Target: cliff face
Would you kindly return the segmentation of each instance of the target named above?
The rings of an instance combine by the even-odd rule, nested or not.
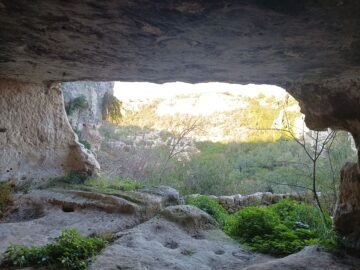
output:
[[[113,93],[114,82],[97,82],[83,81],[81,82],[65,82],[61,84],[61,89],[63,93],[65,106],[69,105],[73,100],[80,97],[84,97],[88,105],[87,108],[75,110],[70,114],[68,116],[70,123],[73,127],[81,131],[87,124],[97,126],[101,124],[103,120],[102,110],[103,98],[106,93],[114,94]]]
[[[90,175],[98,173],[99,166],[93,155],[85,150],[83,146],[78,143],[77,139],[70,126],[65,114],[62,95],[58,84],[46,84],[24,83],[12,80],[0,80],[0,157],[0,181],[11,180],[9,179],[17,180],[18,184],[28,183],[34,180],[46,180],[52,177],[65,175],[70,171],[84,171]]]
[[[86,105],[84,108],[73,108],[72,110],[68,110],[67,116],[72,127],[78,134],[82,140],[85,140],[90,143],[92,150],[96,151],[100,149],[101,141],[101,137],[98,131],[98,129],[103,121],[102,108],[104,95],[107,93],[113,94],[114,82],[84,82],[66,82],[61,84],[61,88],[64,98],[65,107],[69,108],[76,99],[83,98]]]

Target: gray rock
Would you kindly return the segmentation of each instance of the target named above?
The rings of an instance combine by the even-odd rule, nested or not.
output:
[[[181,226],[166,219],[161,216],[158,216],[132,229],[123,232],[120,238],[102,252],[88,269],[93,270],[127,269],[136,270],[166,270],[175,269],[179,270],[232,269],[240,269],[252,263],[269,260],[268,256],[250,253],[241,248],[232,240],[219,230],[200,230],[191,234]]]
[[[168,207],[159,214],[166,219],[175,223],[185,228],[189,231],[194,231],[208,229],[213,229],[217,227],[216,221],[209,215],[205,212],[194,206],[190,205],[181,205],[177,206],[172,206]]]
[[[310,270],[354,270],[359,269],[360,264],[360,260],[352,257],[339,258],[335,256],[320,250],[317,246],[310,246],[295,254],[290,255],[281,259],[272,260],[268,262],[256,264],[243,269],[246,270],[274,270],[272,269],[281,270],[299,269]]]

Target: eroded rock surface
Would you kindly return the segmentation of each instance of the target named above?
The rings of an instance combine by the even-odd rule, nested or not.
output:
[[[98,130],[103,122],[103,117],[102,113],[103,107],[103,101],[104,95],[108,93],[113,94],[114,82],[94,82],[86,81],[84,82],[65,82],[61,84],[61,89],[63,93],[65,106],[67,106],[77,98],[81,97],[85,99],[87,103],[87,107],[82,109],[76,109],[67,114],[71,126],[78,132],[82,139],[89,142],[93,151],[98,151],[100,148],[102,140],[101,136]]]
[[[61,231],[66,228],[74,228],[84,235],[94,235],[116,233],[135,226],[155,215],[163,209],[162,204],[156,203],[167,201],[166,197],[159,196],[146,197],[146,200],[141,200],[140,192],[136,193],[128,192],[126,199],[121,197],[92,192],[73,190],[50,189],[52,190],[34,190],[26,194],[17,196],[16,203],[17,208],[12,214],[0,222],[0,254],[3,253],[9,244],[22,244],[30,246],[35,245],[43,245],[49,242],[59,235]],[[131,201],[132,198],[139,203]]]
[[[347,257],[343,258],[337,257],[321,250],[315,246],[310,246],[312,247],[307,247],[301,251],[295,254],[290,255],[281,259],[273,260],[263,263],[258,264],[258,263],[243,269],[246,270],[274,270],[272,269],[281,270],[299,269],[310,270],[321,270],[325,269],[330,270],[355,270],[359,269],[360,263],[359,259]]]
[[[146,269],[152,270],[169,269],[187,270],[192,269],[239,269],[255,262],[259,262],[269,260],[268,256],[250,253],[241,248],[221,231],[215,227],[213,219],[204,212],[192,206],[174,206],[166,208],[162,214],[132,229],[123,232],[119,234],[120,239],[107,248],[100,254],[95,262],[91,265],[89,269],[102,269],[106,270],[115,269],[131,269],[135,270]],[[186,216],[192,223],[183,224],[183,222]],[[180,215],[180,218],[176,219],[172,215]],[[173,217],[169,219],[168,213]]]
[[[348,236],[347,244],[349,248],[360,250],[360,230],[359,232],[360,224],[360,173],[359,169],[358,164],[348,163],[341,169],[341,174],[340,193],[337,202],[334,214],[334,226],[337,231]]]
[[[47,179],[62,176],[71,171],[81,171],[93,176],[99,171],[99,166],[93,155],[84,148],[78,141],[69,124],[65,114],[62,95],[57,84],[35,83],[27,83],[11,80],[0,79],[0,181],[15,179],[18,184],[27,183],[34,180]]]

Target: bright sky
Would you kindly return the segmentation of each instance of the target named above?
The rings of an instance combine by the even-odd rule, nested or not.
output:
[[[115,82],[114,91],[114,95],[119,99],[125,102],[129,100],[139,100],[149,99],[147,100],[162,98],[169,98],[180,95],[186,95],[196,93],[207,93],[205,92],[218,93],[228,92],[234,95],[253,97],[256,97],[261,93],[267,96],[273,96],[281,98],[286,94],[285,90],[279,87],[270,85],[256,85],[252,84],[246,85],[233,84],[213,82],[205,83],[193,84],[178,82],[159,84],[139,82]]]

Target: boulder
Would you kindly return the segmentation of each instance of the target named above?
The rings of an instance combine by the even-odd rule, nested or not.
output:
[[[159,214],[166,219],[175,223],[185,228],[189,231],[194,231],[206,229],[213,229],[217,227],[216,221],[209,215],[205,212],[194,206],[190,205],[180,205],[176,206],[172,206],[168,207]]]
[[[295,254],[290,255],[280,259],[273,260],[263,263],[251,265],[251,266],[244,268],[244,270],[274,270],[272,269],[281,270],[299,269],[314,270],[321,270],[325,269],[330,270],[352,270],[359,269],[360,260],[352,257],[339,258],[329,253],[323,251],[316,246],[310,246]]]

